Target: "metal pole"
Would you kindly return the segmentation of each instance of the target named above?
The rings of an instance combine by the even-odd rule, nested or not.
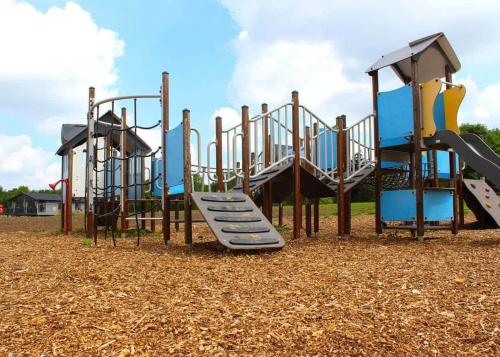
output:
[[[125,130],[127,127],[127,110],[123,107],[121,110],[121,121],[120,144],[121,168],[121,188],[120,192],[121,214],[121,222],[122,236],[124,232],[128,227],[128,223],[126,219],[128,214],[128,207],[127,198],[128,194],[127,190],[128,180],[127,138],[127,131]]]

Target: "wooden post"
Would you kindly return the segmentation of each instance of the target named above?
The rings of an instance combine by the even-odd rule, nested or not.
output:
[[[273,207],[272,192],[272,182],[270,181],[265,183],[263,189],[263,212],[266,218],[272,223],[273,212],[272,211]],[[269,124],[269,117],[267,114],[263,119],[263,130],[264,152],[264,166],[265,168],[269,167],[271,161],[270,158],[270,147]],[[268,113],[268,106],[266,103],[262,103],[261,110],[262,114]]]
[[[169,75],[167,72],[163,72],[162,77],[162,88],[161,92],[162,110],[162,165],[162,207],[163,211],[162,218],[162,233],[164,242],[166,246],[170,238],[170,208],[166,175],[166,162],[167,158],[166,147],[166,134],[169,129]]]
[[[242,141],[242,159],[243,181],[243,193],[250,195],[249,181],[250,179],[250,165],[249,161],[250,157],[249,138],[249,117],[248,106],[242,106],[242,132],[243,136]]]
[[[375,228],[377,235],[382,234],[382,230],[381,209],[380,203],[382,187],[382,174],[381,163],[382,159],[381,157],[382,151],[380,147],[379,134],[378,111],[378,96],[379,88],[378,71],[374,71],[369,73],[372,79],[372,100],[374,119],[374,136],[375,170]]]
[[[413,129],[413,145],[414,159],[416,206],[416,223],[417,229],[416,234],[418,240],[424,240],[424,222],[423,199],[423,191],[422,158],[421,152],[422,144],[422,135],[421,137],[422,129],[421,119],[420,96],[420,87],[418,81],[418,64],[416,59],[412,57],[411,62],[412,83],[413,95],[413,118],[414,122]]]
[[[191,245],[192,243],[192,212],[191,197],[192,189],[191,166],[190,139],[191,132],[190,127],[190,111],[184,108],[183,113],[183,142],[184,176],[184,236],[186,244]]]
[[[463,214],[463,210],[460,214],[460,219],[459,216],[459,211],[460,207],[457,207],[457,196],[459,183],[457,183],[456,172],[456,154],[452,149],[449,153],[450,179],[450,185],[453,189],[453,212],[452,233],[457,235],[458,231],[459,219],[461,220],[461,215]],[[447,83],[452,83],[452,74],[450,69],[447,64],[445,67],[445,78]],[[446,84],[446,89],[450,89],[452,84]],[[462,204],[462,211],[463,209],[463,202]],[[460,197],[461,195],[461,189],[460,191]]]
[[[345,204],[344,181],[345,159],[345,131],[343,130],[344,126],[344,116],[339,116],[336,118],[337,134],[337,172],[339,181],[337,187],[337,201],[338,231],[337,236],[343,236],[345,229]]]
[[[282,202],[280,202],[278,208],[278,224],[281,228],[283,225],[283,206]]]
[[[457,190],[459,209],[459,227],[463,227],[465,223],[464,214],[464,209],[463,188],[463,173],[462,169],[463,163],[461,159],[459,157],[458,165],[459,163],[459,173],[457,185]]]
[[[86,235],[89,238],[93,236],[94,208],[93,197],[94,193],[93,170],[95,157],[94,159],[94,147],[93,143],[94,137],[94,129],[93,110],[91,110],[95,102],[95,88],[90,86],[89,91],[87,122],[87,160],[86,166],[87,170],[86,188],[87,192],[86,212],[86,223],[85,227]]]
[[[150,223],[151,231],[154,232],[156,231],[155,213],[155,202],[154,197],[152,197],[151,204],[151,208],[150,215],[151,219]],[[154,189],[154,185],[156,184],[156,176],[155,178],[152,174],[151,181],[151,194]],[[153,172],[153,164],[155,156],[155,154],[153,154],[151,158],[151,172]],[[155,172],[155,174],[159,174],[157,173]]]
[[[224,192],[224,180],[222,163],[223,149],[222,126],[222,117],[216,117],[216,168],[217,184],[217,188],[218,192]]]
[[[299,111],[299,95],[297,91],[292,91],[292,102],[293,106],[292,111],[292,139],[294,155],[293,172],[294,170],[294,196],[293,219],[293,239],[300,239],[300,232],[302,224],[302,208],[301,185],[301,176],[300,153],[300,142]]]
[[[319,206],[320,200],[319,198],[315,198],[313,199],[314,213],[314,229],[313,227],[315,237],[317,237],[319,230]],[[317,136],[318,132],[318,125],[317,123],[313,123],[313,134],[315,138],[315,152],[316,150],[315,156],[317,155],[318,145],[317,146],[318,140]]]
[[[306,235],[309,239],[312,235],[312,224],[311,219],[312,221],[311,206],[311,201],[312,200],[308,199],[305,204],[305,209],[306,231]],[[311,138],[310,127],[306,126],[305,129],[305,151],[306,159],[310,161],[311,161]],[[311,166],[309,164],[305,164],[308,170],[312,170]]]
[[[175,200],[174,203],[174,217],[175,221],[174,226],[177,233],[179,230],[179,204],[178,200]]]
[[[311,218],[311,204],[308,200],[305,205],[305,211],[306,229],[306,235],[309,239],[312,235]]]
[[[64,230],[65,222],[65,212],[66,210],[64,201],[64,197],[62,197],[63,202],[61,206],[61,214],[60,229],[63,230]],[[66,177],[64,177],[65,155],[61,156],[61,180],[62,180]],[[87,212],[86,209],[85,207],[85,212]],[[12,202],[11,205],[12,207]]]
[[[456,195],[457,191],[456,168],[456,159],[455,152],[451,149],[449,158],[450,174],[450,185],[453,190],[453,213],[452,228],[452,232],[455,236],[458,232],[458,222],[459,224],[458,215],[457,199]]]
[[[145,193],[145,186],[144,184],[146,179],[145,170],[145,159],[146,158],[142,157],[140,158],[141,162],[141,200],[142,198],[141,205],[141,219],[142,217],[141,225],[141,229],[146,230],[146,219],[145,221],[146,215],[146,203],[145,198],[146,200]]]
[[[73,190],[73,148],[69,146],[68,151],[68,179],[66,187],[68,191],[67,197],[68,199],[65,219],[67,223],[67,230],[66,234],[72,231],[72,202],[73,194],[72,196]]]
[[[120,191],[121,211],[121,226],[122,234],[128,227],[128,221],[126,220],[128,213],[128,204],[127,200],[128,196],[128,192],[127,188],[128,182],[128,170],[127,147],[127,130],[123,130],[127,128],[127,112],[126,108],[121,108],[121,124],[120,143],[121,161],[120,159],[121,169],[121,185],[122,187]]]

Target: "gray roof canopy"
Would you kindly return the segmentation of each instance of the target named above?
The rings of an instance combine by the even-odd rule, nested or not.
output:
[[[365,71],[368,73],[373,72],[385,67],[390,66],[403,82],[408,83],[411,79],[411,58],[417,59],[418,64],[418,75],[417,82],[422,83],[434,78],[441,78],[445,76],[445,67],[447,64],[452,74],[456,72],[461,68],[460,62],[444,33],[437,33],[411,42],[406,46],[383,56]]]
[[[62,202],[62,198],[61,194],[42,193],[32,192],[22,192],[24,193],[20,193],[15,196],[11,198],[11,200],[23,195],[24,195],[36,201],[47,202]]]
[[[66,154],[69,148],[74,148],[86,142],[87,140],[87,125],[77,124],[63,124],[61,130],[61,140],[62,146],[57,150],[56,154],[62,156]],[[116,148],[119,146],[120,140],[120,131],[111,131],[112,127],[111,123],[113,122],[115,130],[118,129],[121,122],[119,118],[114,114],[109,111],[99,118],[99,122],[95,126],[95,134],[98,136],[105,136],[110,133],[112,137],[112,146]],[[135,146],[136,136],[133,130],[129,130],[127,133],[127,145],[126,152],[129,154],[135,151]],[[137,149],[144,154],[148,154],[151,152],[151,148],[144,140],[137,136]]]

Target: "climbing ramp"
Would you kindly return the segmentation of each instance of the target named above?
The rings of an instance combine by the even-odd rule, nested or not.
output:
[[[464,197],[468,207],[473,211],[478,221],[487,226],[493,226],[500,227],[500,200],[493,189],[483,180],[464,179]]]
[[[239,250],[274,249],[284,247],[285,241],[281,236],[264,216],[249,196],[242,193],[219,193],[193,192],[191,197],[214,234],[221,244],[231,249]]]

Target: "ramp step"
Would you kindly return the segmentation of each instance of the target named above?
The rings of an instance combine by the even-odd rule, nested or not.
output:
[[[197,192],[192,192],[191,197],[214,234],[221,244],[231,249],[240,250],[265,249],[279,249],[285,244],[284,240],[262,213],[249,196],[241,193]]]
[[[263,220],[259,217],[253,216],[246,216],[248,217],[242,216],[217,216],[213,219],[218,222],[233,222],[237,223],[246,222],[260,222]]]
[[[261,246],[270,245],[275,245],[280,243],[281,242],[277,239],[273,238],[250,238],[252,237],[244,238],[236,237],[229,240],[229,241],[232,245],[241,246],[252,246],[257,245]]]
[[[218,196],[213,195],[209,196],[205,196],[201,197],[201,200],[208,202],[233,202],[237,203],[246,202],[246,200],[244,197],[224,196]]]
[[[207,207],[208,211],[221,212],[252,212],[253,208],[250,206],[209,206]]]
[[[253,234],[258,233],[266,233],[270,232],[270,229],[266,227],[245,226],[238,226],[234,225],[236,226],[230,226],[224,227],[222,228],[222,232],[227,233],[232,233],[249,234],[249,233]]]

